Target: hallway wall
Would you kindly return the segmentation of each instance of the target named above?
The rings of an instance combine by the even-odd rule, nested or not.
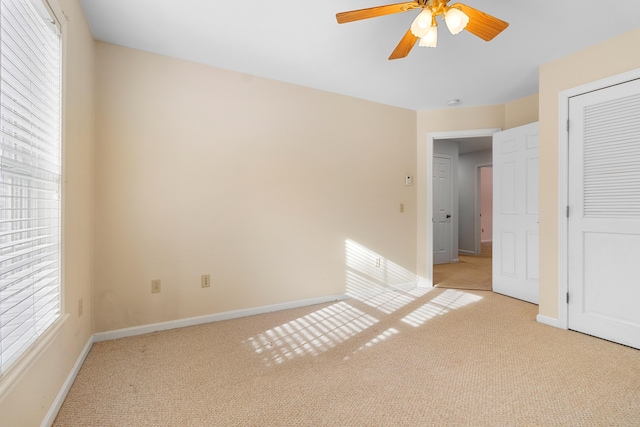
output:
[[[492,163],[492,149],[487,149],[474,152],[466,153],[459,156],[459,251],[466,253],[475,253],[475,220],[476,222],[475,212],[476,206],[475,191],[477,184],[477,169],[479,165]]]

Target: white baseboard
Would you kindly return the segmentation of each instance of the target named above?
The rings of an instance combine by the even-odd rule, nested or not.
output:
[[[474,255],[476,254],[475,251],[465,250],[463,250],[459,249],[458,252],[460,254]]]
[[[247,309],[237,310],[190,318],[164,322],[98,333],[94,334],[94,342],[98,342],[139,335],[155,332],[208,323],[244,317],[278,311],[343,300],[349,298],[346,294],[339,294],[303,300],[258,307]]]
[[[561,324],[559,319],[553,318],[539,314],[538,314],[536,318],[537,322],[540,323],[550,326],[562,329],[564,329]]]
[[[490,239],[488,240],[481,240],[481,243],[492,243],[492,240]]]
[[[394,290],[404,292],[414,289],[418,286],[417,282],[409,282],[400,284],[392,285],[388,285],[388,288]]]
[[[408,292],[418,287],[417,281],[399,284],[382,286],[377,286],[373,285],[369,287],[358,287],[354,289],[347,285],[347,289],[346,296],[349,298],[353,298],[361,300],[372,298],[391,291],[396,292]]]
[[[418,278],[417,287],[421,288],[425,288],[425,287],[429,288],[433,287],[433,281],[431,280],[429,280],[423,277],[420,277]]]
[[[77,360],[63,385],[63,386],[59,392],[41,424],[41,427],[50,427],[53,423],[65,399],[89,352],[94,342],[94,337],[91,336]]]

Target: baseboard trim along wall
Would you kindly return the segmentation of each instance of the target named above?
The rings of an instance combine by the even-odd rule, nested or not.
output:
[[[433,287],[433,281],[431,280],[429,280],[423,277],[419,277],[417,283],[417,287],[422,288],[429,287],[427,288]]]
[[[459,254],[470,255],[474,255],[476,254],[475,251],[468,250],[464,250],[460,249],[458,250]]]
[[[344,294],[337,294],[328,296],[271,305],[239,310],[230,311],[208,315],[158,323],[98,333],[94,334],[94,342],[98,342],[139,335],[155,332],[220,321],[227,320],[272,312],[303,307],[313,305],[344,300],[350,298]]]
[[[537,322],[540,323],[550,326],[563,329],[567,328],[563,328],[559,320],[559,319],[552,318],[544,315],[538,314],[536,318]]]
[[[94,337],[91,336],[77,360],[53,403],[41,424],[41,427],[50,427],[53,423],[70,389],[84,362],[94,342]]]

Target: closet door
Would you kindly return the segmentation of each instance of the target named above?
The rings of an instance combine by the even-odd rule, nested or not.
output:
[[[568,324],[569,328],[640,349],[640,79],[629,82],[601,89],[571,98],[569,102],[569,181],[568,254]]]

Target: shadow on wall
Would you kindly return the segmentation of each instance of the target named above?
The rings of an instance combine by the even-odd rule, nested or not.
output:
[[[444,291],[429,287],[416,287],[414,274],[354,241],[347,239],[345,243],[346,277],[347,295],[353,300],[353,306],[348,300],[337,302],[316,311],[263,332],[246,340],[256,354],[260,356],[267,367],[281,364],[298,357],[319,355],[356,336],[367,333],[372,335],[368,341],[349,355],[344,356],[345,361],[353,354],[372,347],[400,333],[403,327],[420,327],[434,317],[446,314],[453,310],[480,301],[482,297],[461,291],[449,289]],[[389,315],[432,292],[432,297],[423,304],[400,319],[384,324]],[[373,326],[382,323],[383,333],[369,331]],[[358,308],[354,306],[358,302],[366,306]]]

